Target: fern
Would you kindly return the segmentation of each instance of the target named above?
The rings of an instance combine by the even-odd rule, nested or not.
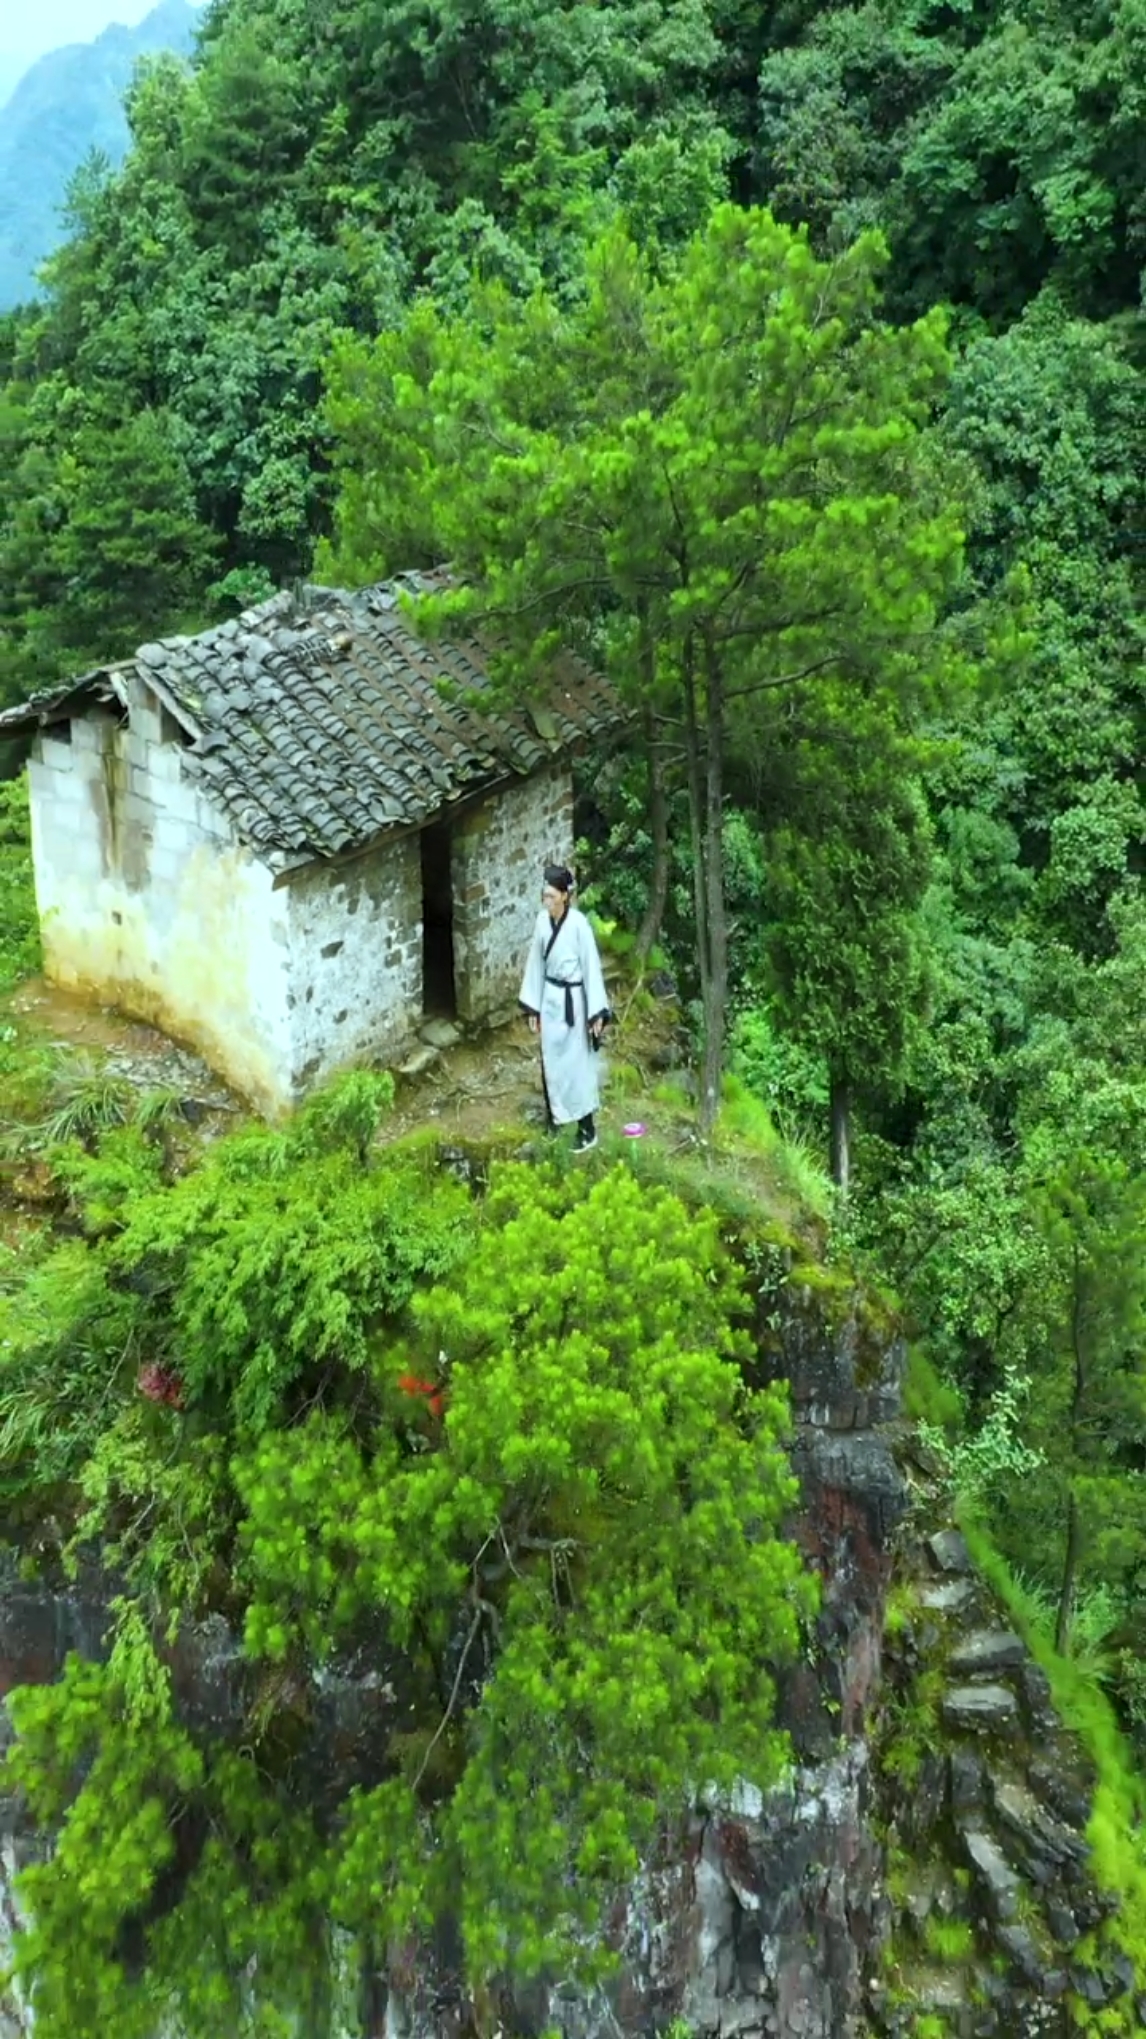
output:
[[[147,1090],[139,1096],[134,1113],[134,1121],[142,1131],[149,1134],[164,1127],[172,1120],[180,1116],[182,1103],[180,1092],[169,1087],[158,1087]]]
[[[70,1241],[44,1257],[20,1288],[0,1298],[0,1486],[9,1494],[57,1485],[76,1477],[105,1423],[110,1422],[125,1380],[130,1379],[135,1313],[133,1300],[111,1288],[104,1266],[81,1244]]]
[[[62,1065],[55,1078],[50,1110],[32,1136],[33,1144],[44,1150],[76,1140],[87,1143],[103,1130],[125,1124],[132,1114],[134,1095],[132,1087],[125,1079],[115,1076],[90,1058],[83,1056]]]

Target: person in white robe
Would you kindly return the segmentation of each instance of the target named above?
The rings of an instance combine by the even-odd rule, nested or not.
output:
[[[574,879],[567,867],[552,865],[545,869],[542,903],[526,961],[519,999],[533,1031],[540,1034],[543,1088],[549,1128],[577,1123],[576,1151],[586,1152],[598,1144],[595,1117],[599,1104],[597,1048],[610,1010],[597,943],[587,918],[570,902]]]

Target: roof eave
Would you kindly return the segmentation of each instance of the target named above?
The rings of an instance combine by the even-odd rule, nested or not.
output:
[[[127,708],[127,697],[122,678],[130,668],[129,664],[97,667],[64,686],[41,692],[0,712],[0,737],[33,733],[96,705],[110,707],[113,699],[123,707]]]

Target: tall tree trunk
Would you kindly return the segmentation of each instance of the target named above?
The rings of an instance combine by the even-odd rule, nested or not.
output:
[[[728,937],[724,874],[723,833],[724,809],[723,768],[723,672],[714,647],[706,647],[705,762],[703,829],[706,893],[706,927],[709,957],[708,979],[704,994],[704,1046],[700,1122],[703,1135],[710,1133],[720,1106],[725,1044],[728,985]]]
[[[1072,1488],[1068,1505],[1067,1537],[1056,1624],[1055,1647],[1059,1654],[1065,1656],[1069,1654],[1077,1591],[1077,1578],[1082,1555],[1083,1538],[1081,1520],[1076,1498]]]
[[[708,924],[709,889],[706,856],[704,773],[696,695],[693,649],[690,641],[685,648],[683,667],[684,734],[689,809],[693,896],[696,927],[696,951],[702,1010],[707,1012],[711,966]]]
[[[669,879],[668,805],[665,755],[656,715],[649,704],[643,717],[649,784],[649,823],[652,842],[653,860],[648,901],[638,934],[636,948],[636,962],[639,969],[643,968],[660,935],[667,898]]]
[[[701,749],[692,644],[688,640],[683,661],[683,698],[685,702],[685,764],[689,789],[689,836],[693,869],[693,912],[695,916],[695,957],[699,979],[699,1004],[704,1015],[704,1054],[701,1058],[701,1090],[699,1094],[699,1124],[702,1132],[708,1132],[704,1115],[704,1083],[708,1066],[708,1029],[712,1004],[712,951],[708,926],[708,903],[710,896],[708,877],[708,835],[706,829],[706,767]]]
[[[1056,1624],[1055,1647],[1062,1656],[1069,1653],[1077,1592],[1078,1575],[1083,1553],[1083,1527],[1073,1480],[1069,1492],[1066,1542]],[[1083,1336],[1084,1273],[1081,1255],[1076,1243],[1073,1250],[1071,1332],[1074,1368],[1074,1377],[1069,1420],[1070,1460],[1075,1460],[1087,1386],[1086,1361]]]
[[[846,1078],[833,1074],[830,1081],[830,1169],[833,1182],[846,1195],[849,1187],[850,1175],[850,1120],[851,1102],[850,1087]]]

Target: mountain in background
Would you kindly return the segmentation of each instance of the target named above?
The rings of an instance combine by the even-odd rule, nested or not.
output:
[[[64,237],[61,212],[70,178],[92,149],[100,150],[115,166],[122,161],[129,139],[122,99],[140,56],[163,51],[190,52],[199,15],[191,0],[163,0],[135,29],[112,24],[91,43],[67,45],[40,58],[21,78],[7,104],[0,108],[0,313],[35,295],[35,270]]]
[[[0,120],[6,103],[28,68],[27,59],[0,54]]]

